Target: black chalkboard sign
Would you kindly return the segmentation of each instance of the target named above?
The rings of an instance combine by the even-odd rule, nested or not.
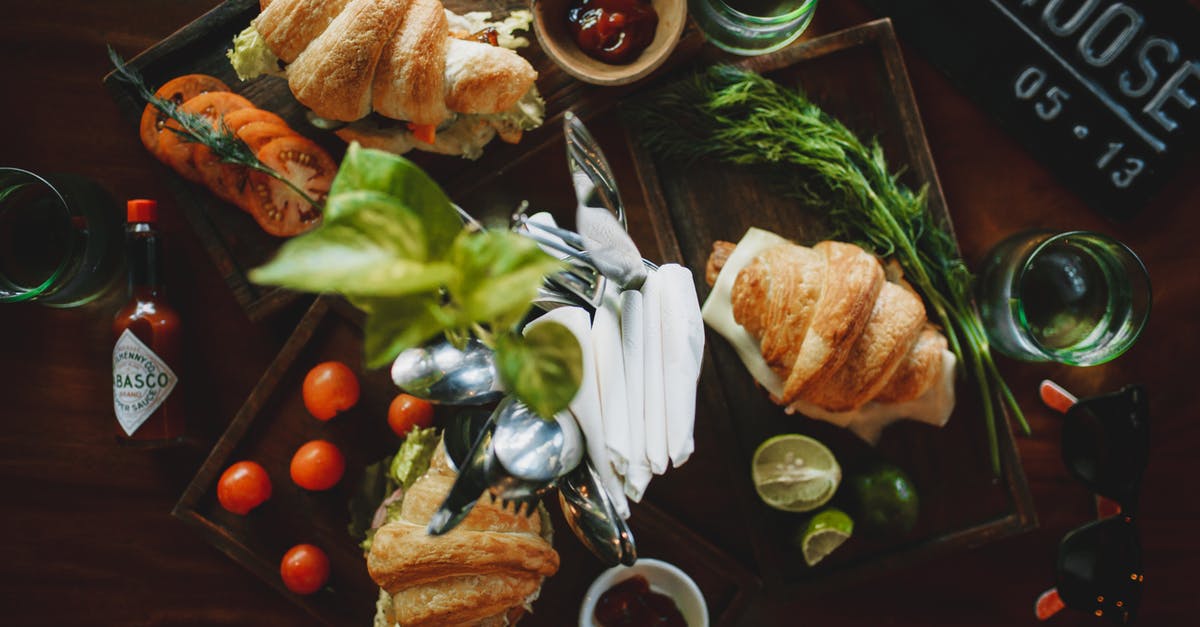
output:
[[[916,47],[1091,205],[1111,217],[1127,217],[1137,211],[1200,144],[1200,14],[1180,0],[863,0],[882,15],[891,16],[904,40]]]

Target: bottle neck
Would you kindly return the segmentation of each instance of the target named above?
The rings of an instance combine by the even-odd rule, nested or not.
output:
[[[160,259],[160,244],[157,230],[154,225],[147,223],[131,223],[126,225],[126,235],[127,259],[129,271],[129,286],[133,295],[137,297],[158,296],[162,290]]]

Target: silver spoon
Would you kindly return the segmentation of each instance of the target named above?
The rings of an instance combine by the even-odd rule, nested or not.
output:
[[[504,393],[495,365],[493,351],[477,339],[470,339],[464,348],[459,349],[443,337],[425,345],[405,350],[396,358],[391,370],[393,382],[406,392],[434,403],[462,405],[481,405],[497,400]]]
[[[560,506],[567,524],[583,544],[607,566],[614,566],[619,563],[631,566],[637,561],[637,552],[633,535],[626,523],[616,511],[598,476],[588,460],[558,480]]]
[[[507,399],[501,403],[496,419],[495,450],[497,459],[510,474],[519,479],[535,481],[551,482],[575,468],[583,458],[584,452],[583,436],[573,416],[568,411],[561,412],[551,420],[544,419],[523,403],[512,399]]]

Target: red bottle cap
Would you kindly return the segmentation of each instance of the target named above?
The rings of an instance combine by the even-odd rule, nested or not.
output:
[[[135,199],[127,201],[127,222],[132,223],[157,223],[157,201],[149,199]]]

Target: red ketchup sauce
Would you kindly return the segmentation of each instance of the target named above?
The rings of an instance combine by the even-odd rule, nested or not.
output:
[[[687,623],[671,597],[651,591],[646,577],[636,575],[615,585],[604,593],[598,600],[594,613],[594,620],[603,627],[687,627]]]
[[[575,41],[583,51],[593,58],[612,64],[626,64],[634,61],[653,40],[659,18],[648,0],[575,0],[567,12],[568,24]]]

